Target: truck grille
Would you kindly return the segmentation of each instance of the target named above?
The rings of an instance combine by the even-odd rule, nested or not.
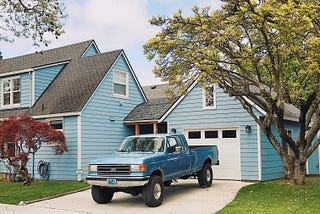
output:
[[[98,165],[98,175],[104,176],[113,175],[126,175],[130,174],[130,166],[128,165]]]

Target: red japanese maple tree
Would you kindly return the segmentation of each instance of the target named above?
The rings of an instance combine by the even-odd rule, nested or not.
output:
[[[26,166],[29,159],[29,154],[34,154],[40,149],[42,144],[51,145],[56,155],[61,155],[68,150],[63,132],[55,129],[51,126],[44,122],[38,121],[28,116],[23,115],[21,116],[11,116],[7,119],[0,122],[0,159],[7,161],[8,165],[14,168],[13,175],[20,174],[24,182],[24,185],[28,185],[31,183],[31,179],[29,175],[28,170]]]

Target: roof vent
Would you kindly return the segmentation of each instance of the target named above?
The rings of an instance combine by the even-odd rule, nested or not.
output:
[[[156,89],[157,85],[153,85],[155,86],[151,86],[151,89]]]

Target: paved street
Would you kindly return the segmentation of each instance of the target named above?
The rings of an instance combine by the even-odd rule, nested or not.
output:
[[[97,214],[131,214],[135,213],[144,214],[155,214],[159,213],[164,214],[192,214],[196,213],[203,214],[211,214],[219,210],[232,201],[239,190],[242,187],[249,184],[244,182],[236,181],[230,181],[214,180],[212,186],[207,189],[200,189],[196,180],[193,179],[189,180],[178,180],[178,183],[173,183],[172,186],[165,188],[165,197],[161,206],[154,208],[147,207],[144,203],[141,195],[135,197],[124,193],[116,193],[110,204],[97,204],[91,200],[90,190],[88,190],[69,195],[22,206],[17,206],[0,204],[0,213],[3,214],[19,213],[30,214],[72,214],[78,213]]]

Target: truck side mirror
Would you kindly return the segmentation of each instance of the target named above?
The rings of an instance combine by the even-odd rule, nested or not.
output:
[[[182,147],[180,146],[176,146],[175,149],[176,152],[181,152],[182,151]]]

